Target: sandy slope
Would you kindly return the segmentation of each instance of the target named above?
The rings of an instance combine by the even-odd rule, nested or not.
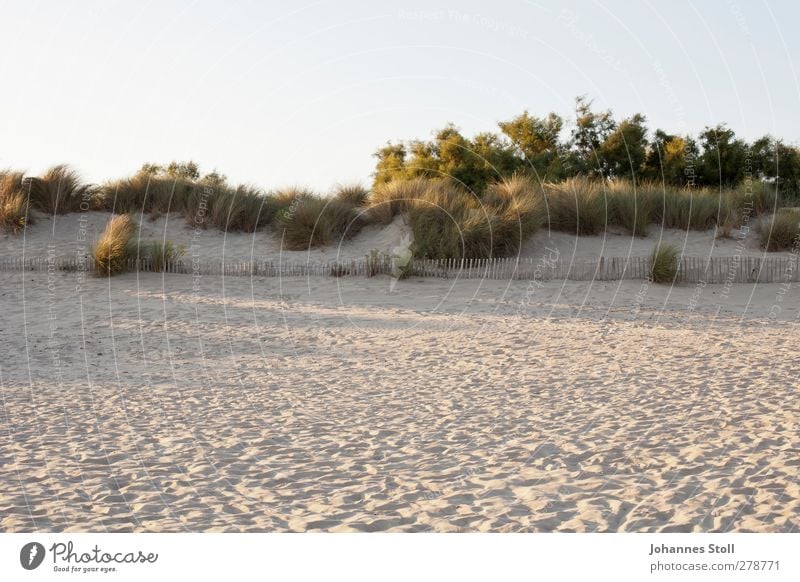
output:
[[[215,228],[196,230],[189,226],[180,214],[171,214],[151,221],[147,216],[136,216],[140,227],[138,236],[140,241],[169,240],[185,247],[188,257],[197,257],[204,262],[262,260],[292,262],[321,262],[364,258],[374,249],[387,253],[402,242],[403,235],[409,235],[409,229],[399,217],[389,226],[368,226],[355,236],[339,245],[307,251],[288,251],[282,248],[279,234],[268,228],[255,233],[223,232]],[[55,256],[62,257],[87,256],[92,243],[99,237],[111,215],[106,212],[90,212],[51,216],[35,213],[36,222],[30,225],[23,235],[16,236],[0,231],[0,256],[13,257],[42,257],[47,256],[50,245],[54,248]]]
[[[187,248],[187,254],[204,262],[259,260],[310,263],[365,258],[373,249],[386,253],[401,244],[404,236],[410,237],[410,229],[400,216],[388,227],[369,226],[352,239],[332,247],[307,251],[287,251],[282,249],[280,238],[270,228],[254,233],[225,233],[211,227],[196,233],[178,213],[153,220],[140,216],[140,241],[168,239]],[[784,256],[789,253],[770,253],[766,255],[759,249],[754,219],[749,230],[739,238],[716,238],[714,230],[701,232],[670,229],[663,230],[653,224],[646,238],[634,237],[612,228],[605,235],[576,237],[572,234],[542,230],[525,242],[520,251],[520,256],[539,258],[543,256],[553,257],[552,249],[557,250],[560,260],[571,262],[599,257],[648,256],[659,241],[676,245],[687,256]],[[15,236],[0,232],[0,257],[40,257],[47,256],[50,244],[58,257],[86,256],[93,241],[100,235],[110,215],[104,212],[85,212],[52,217],[36,213],[36,222],[29,227],[24,236]]]
[[[779,285],[665,288],[636,282],[589,284],[418,280],[400,282],[391,293],[389,279],[261,279],[202,277],[194,290],[192,276],[126,275],[110,280],[88,279],[76,293],[76,273],[0,273],[3,320],[0,341],[3,413],[0,417],[0,531],[60,530],[171,531],[243,530],[424,531],[641,531],[714,530],[795,531],[800,523],[800,445],[796,321],[800,295]]]

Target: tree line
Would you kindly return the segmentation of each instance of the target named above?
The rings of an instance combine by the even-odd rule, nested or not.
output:
[[[468,139],[452,123],[435,132],[433,139],[394,143],[390,142],[376,152],[375,186],[396,180],[449,176],[475,192],[483,192],[488,184],[515,174],[527,175],[539,181],[559,182],[574,176],[663,182],[672,186],[734,188],[750,178],[774,184],[784,199],[800,198],[800,149],[767,135],[749,143],[724,124],[704,128],[697,136],[671,134],[660,129],[649,132],[644,115],[638,114],[619,120],[615,119],[611,110],[595,111],[587,97],[577,97],[574,123],[566,133],[564,117],[552,112],[541,118],[526,111],[512,119],[498,124],[499,132],[482,132]]]

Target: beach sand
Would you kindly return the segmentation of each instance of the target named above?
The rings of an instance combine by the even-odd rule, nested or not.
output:
[[[783,284],[663,287],[638,281],[592,283],[413,279],[394,283],[390,278],[260,278],[146,274],[80,280],[77,272],[0,273],[1,323],[0,531],[668,531],[796,531],[800,522],[800,410],[796,331],[800,294]]]

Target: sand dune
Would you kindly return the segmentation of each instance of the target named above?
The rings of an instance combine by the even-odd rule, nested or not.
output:
[[[373,249],[388,254],[412,233],[402,217],[398,217],[388,226],[370,225],[352,239],[331,247],[304,251],[288,251],[282,248],[279,234],[269,227],[254,233],[224,233],[212,227],[195,233],[178,213],[151,220],[146,216],[139,217],[141,241],[168,239],[185,247],[189,255],[203,262],[270,261],[276,262],[317,263],[337,260],[364,259]],[[685,231],[661,228],[653,224],[647,237],[635,237],[613,228],[603,235],[577,237],[573,234],[542,229],[522,245],[519,256],[539,258],[545,255],[551,256],[550,248],[556,250],[560,259],[567,262],[600,257],[648,256],[658,242],[674,244],[687,256],[788,256],[789,253],[764,253],[759,247],[754,218],[749,230],[734,238],[717,238],[714,231]],[[0,232],[0,257],[45,257],[52,247],[56,257],[87,256],[92,242],[98,238],[110,216],[107,212],[87,212],[61,215],[54,217],[35,212],[36,222],[29,227],[23,237]]]
[[[389,278],[260,279],[203,277],[195,290],[192,277],[126,274],[112,279],[89,278],[78,295],[75,273],[0,273],[4,319],[0,339],[4,439],[0,443],[0,531],[18,531],[793,531],[800,521],[798,398],[795,331],[800,298],[780,285],[669,288],[642,283],[547,283],[420,280],[401,281],[391,292]]]

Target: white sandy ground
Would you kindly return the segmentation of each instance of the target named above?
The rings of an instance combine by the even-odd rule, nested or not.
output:
[[[800,290],[778,284],[668,288],[636,281],[593,283],[409,280],[392,287],[389,278],[231,278],[149,274],[87,279],[77,293],[77,273],[0,273],[0,389],[0,531],[691,531],[796,531],[800,523],[800,391],[798,387],[797,326]]]
[[[194,257],[203,262],[271,261],[275,262],[316,263],[337,260],[364,259],[373,249],[390,254],[393,248],[401,244],[404,236],[410,236],[410,229],[400,216],[389,226],[368,226],[353,238],[339,245],[307,251],[288,251],[282,248],[279,234],[268,228],[254,233],[226,233],[212,227],[197,232],[188,226],[181,215],[173,214],[153,220],[139,216],[141,241],[170,240],[187,248],[187,258]],[[524,243],[520,251],[520,256],[538,258],[551,253],[548,249],[556,249],[562,261],[576,261],[600,257],[648,256],[659,241],[676,245],[686,256],[788,256],[788,253],[764,253],[758,247],[758,237],[755,229],[758,219],[754,218],[746,231],[736,232],[734,238],[716,238],[714,229],[702,232],[664,229],[652,224],[647,237],[635,237],[613,228],[606,235],[577,237],[571,233],[551,232],[543,229]],[[111,214],[104,212],[87,212],[63,215],[54,217],[35,213],[36,222],[28,227],[24,235],[15,236],[0,231],[0,257],[46,257],[51,247],[56,257],[86,257],[92,243],[100,236]]]

